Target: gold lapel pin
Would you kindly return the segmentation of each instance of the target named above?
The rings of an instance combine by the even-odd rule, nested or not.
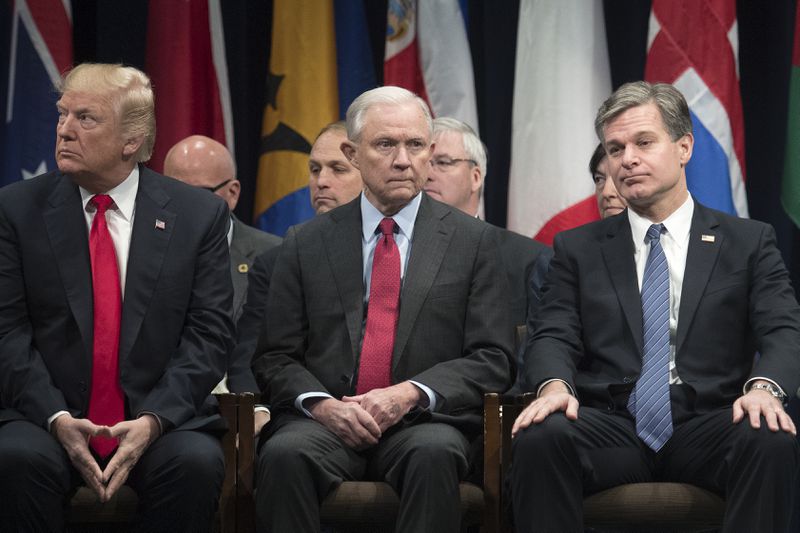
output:
[[[238,265],[238,271],[241,273],[245,274],[249,271],[249,267],[248,264],[244,263]]]
[[[703,242],[707,242],[711,243],[715,242],[715,236],[713,235],[703,234],[701,237],[701,241]]]

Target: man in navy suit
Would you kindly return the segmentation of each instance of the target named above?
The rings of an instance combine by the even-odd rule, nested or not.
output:
[[[65,500],[81,478],[105,502],[126,482],[138,492],[140,505],[133,527],[142,531],[209,531],[222,483],[224,462],[218,436],[225,429],[210,392],[223,374],[233,336],[231,313],[232,292],[226,237],[229,221],[228,208],[220,198],[150,171],[139,163],[149,160],[155,137],[153,94],[149,79],[140,71],[119,65],[83,64],[68,72],[59,88],[56,158],[58,170],[0,189],[0,472],[0,523],[12,531],[62,531]]]
[[[800,383],[800,311],[770,225],[713,211],[694,201],[687,191],[685,168],[691,157],[694,140],[688,107],[682,95],[671,85],[638,82],[621,86],[600,108],[594,125],[608,155],[611,176],[629,208],[622,213],[558,235],[540,312],[530,326],[523,377],[524,388],[538,395],[514,423],[512,490],[517,531],[582,532],[582,496],[623,483],[663,480],[692,483],[724,495],[726,503],[723,531],[786,531],[791,515],[799,463],[795,426],[782,405]]]

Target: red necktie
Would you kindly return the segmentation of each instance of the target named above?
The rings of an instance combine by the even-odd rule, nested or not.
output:
[[[391,363],[399,311],[400,277],[400,253],[393,236],[396,225],[392,218],[384,218],[378,226],[382,234],[376,246],[373,259],[366,328],[360,359],[356,394],[361,394],[376,388],[383,388],[391,385]]]
[[[97,208],[92,224],[89,239],[90,255],[92,267],[94,322],[92,381],[89,404],[88,417],[94,424],[112,426],[124,419],[124,397],[119,382],[118,360],[121,313],[121,296],[120,279],[116,255],[112,238],[109,232],[105,216],[107,210],[113,202],[109,195],[96,195],[90,200]],[[91,437],[90,446],[102,457],[108,456],[118,445],[117,439],[98,437]]]

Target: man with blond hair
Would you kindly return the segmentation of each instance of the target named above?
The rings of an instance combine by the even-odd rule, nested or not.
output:
[[[138,70],[120,65],[81,64],[66,74],[59,89],[56,159],[58,170],[0,189],[0,472],[0,522],[10,531],[62,531],[66,499],[80,479],[105,502],[126,482],[139,494],[139,507],[132,526],[135,531],[209,531],[223,478],[224,461],[218,436],[225,428],[209,393],[222,376],[234,332],[231,317],[232,292],[227,249],[228,210],[222,199],[153,172],[141,165],[150,158],[155,137],[154,96],[148,77]]]

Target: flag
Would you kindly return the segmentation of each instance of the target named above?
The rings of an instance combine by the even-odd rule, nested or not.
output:
[[[173,145],[187,136],[196,134],[208,136],[223,144],[234,154],[233,126],[222,20],[219,0],[186,0],[179,2],[171,0],[150,0],[148,13],[146,67],[154,88],[157,131],[155,147],[149,166],[160,173],[166,153]]]
[[[797,3],[796,12],[790,88],[790,94],[788,110],[788,122],[784,172],[783,178],[781,200],[785,211],[796,225],[800,227],[800,2]]]
[[[368,31],[366,16],[362,0],[334,0],[337,72],[339,97],[339,116],[344,120],[347,109],[354,99],[362,93],[377,86],[376,78]]]
[[[478,133],[478,122],[473,70],[464,17],[458,0],[419,1],[415,0],[388,0],[386,45],[384,60],[384,84],[403,87],[417,94],[428,102],[434,116],[446,116],[458,119],[468,124]]]
[[[653,0],[649,24],[648,49],[645,78],[649,82],[663,82],[672,84],[683,93],[689,105],[695,141],[692,158],[686,168],[687,184],[692,195],[704,205],[739,216],[748,217],[747,200],[744,181],[744,125],[738,75],[738,31],[735,0]]]
[[[4,93],[2,130],[0,134],[0,186],[37,175],[55,168],[54,150],[58,114],[55,106],[58,96],[54,87],[63,73],[73,65],[71,2],[64,0],[16,0],[12,3],[11,34],[8,43],[8,74]]]
[[[274,0],[271,53],[267,86],[268,91],[262,128],[262,138],[255,206],[258,226],[263,230],[282,236],[290,226],[311,218],[314,214],[310,201],[308,186],[308,155],[313,141],[321,128],[339,117],[333,0]]]
[[[611,85],[602,0],[562,0],[555,2],[548,0],[521,0],[518,26],[512,125],[512,142],[508,205],[508,228],[550,245],[556,233],[599,218],[594,192],[594,185],[588,171],[588,162],[598,142],[593,125],[597,109],[610,93]]]

